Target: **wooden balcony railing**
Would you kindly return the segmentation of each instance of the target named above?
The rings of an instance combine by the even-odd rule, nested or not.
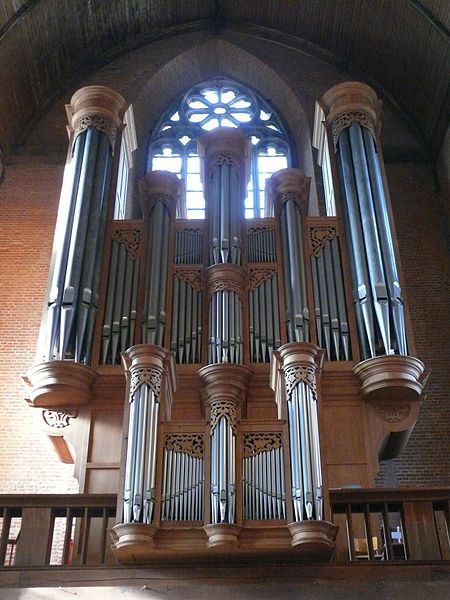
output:
[[[338,562],[365,561],[383,563],[414,561],[430,562],[450,560],[450,489],[369,489],[330,489],[331,519],[339,528],[334,560]],[[94,566],[118,564],[111,551],[108,531],[115,523],[117,495],[0,495],[0,567],[71,566],[89,565]]]
[[[442,489],[336,489],[330,490],[331,521],[339,527],[335,557],[336,561],[403,561],[407,560],[422,561],[450,560],[450,488]]]
[[[114,525],[116,510],[116,495],[40,495],[0,495],[1,534],[0,539],[0,566],[29,566],[62,565],[67,566],[117,564],[110,550],[110,542],[107,530]]]

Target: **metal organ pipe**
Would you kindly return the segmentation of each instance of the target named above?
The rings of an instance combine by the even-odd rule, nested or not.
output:
[[[144,217],[147,223],[148,248],[147,253],[147,263],[145,277],[145,295],[142,319],[142,339],[144,343],[162,345],[164,340],[166,313],[166,303],[170,224],[171,218],[175,213],[179,186],[179,181],[175,174],[163,171],[149,172],[141,183],[141,194],[143,198]]]
[[[55,241],[55,264],[52,272],[48,304],[47,337],[44,359],[49,360],[72,359],[80,363],[90,363],[93,333],[98,304],[99,283],[108,207],[116,132],[121,123],[126,104],[124,99],[114,91],[101,86],[88,86],[75,93],[68,108],[68,114],[73,132],[73,145],[72,158],[66,169]]]
[[[337,160],[340,176],[343,200],[342,207],[349,245],[348,251],[354,290],[356,314],[363,358],[368,358],[388,354],[408,354],[404,318],[404,311],[396,261],[386,193],[381,173],[380,160],[376,146],[376,131],[379,124],[380,103],[372,89],[362,83],[350,82],[333,87],[322,98],[321,103],[337,153]]]
[[[299,171],[295,169],[283,169],[272,176],[270,182],[270,188],[276,213],[280,218],[286,305],[287,335],[289,342],[309,341],[310,337],[309,324],[309,310],[308,306],[301,218],[307,211],[309,192],[309,180]]]

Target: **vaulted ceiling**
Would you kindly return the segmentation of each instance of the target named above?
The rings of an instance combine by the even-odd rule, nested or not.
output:
[[[97,0],[0,0],[0,144],[5,152],[11,152],[26,141],[28,134],[56,99],[64,98],[93,73],[135,50],[170,37],[175,46],[181,43],[183,36],[195,32],[206,32],[213,36],[225,36],[231,32],[245,40],[250,51],[263,40],[275,49],[284,48],[315,59],[315,63],[369,83],[408,125],[410,130],[432,160],[437,154],[449,122],[450,80],[450,0],[280,0]]]

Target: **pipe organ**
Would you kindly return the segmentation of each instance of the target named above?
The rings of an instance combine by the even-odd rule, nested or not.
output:
[[[113,534],[117,557],[124,562],[145,562],[157,548],[169,552],[203,552],[204,548],[226,548],[248,553],[295,547],[302,557],[330,557],[337,528],[327,521],[327,486],[341,486],[355,479],[368,486],[373,480],[377,458],[355,459],[354,453],[366,453],[351,436],[352,419],[362,431],[368,421],[372,454],[394,432],[409,431],[417,417],[424,365],[406,354],[412,344],[400,288],[398,266],[377,138],[378,105],[374,92],[362,84],[341,84],[324,95],[316,128],[328,148],[336,186],[337,216],[311,216],[308,212],[310,180],[293,167],[278,172],[269,180],[266,218],[244,220],[249,140],[239,129],[219,129],[205,134],[199,143],[206,208],[205,221],[176,219],[180,196],[179,178],[169,172],[150,171],[140,183],[143,219],[113,220],[114,177],[124,100],[112,91],[94,85],[74,95],[70,111],[74,120],[71,151],[58,227],[64,243],[57,247],[46,313],[45,362],[30,369],[31,403],[37,407],[88,407],[92,414],[121,388],[117,378],[122,358],[126,381],[120,478],[120,517]],[[347,442],[337,444],[336,418]],[[405,415],[389,402],[410,403]],[[109,109],[97,116],[97,95]]]

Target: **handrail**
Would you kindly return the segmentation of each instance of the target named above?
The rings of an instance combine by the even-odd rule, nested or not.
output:
[[[450,487],[440,488],[360,489],[329,489],[331,520],[340,527],[337,542],[335,558],[338,561],[376,560],[381,561],[416,560],[421,561],[450,560]]]

